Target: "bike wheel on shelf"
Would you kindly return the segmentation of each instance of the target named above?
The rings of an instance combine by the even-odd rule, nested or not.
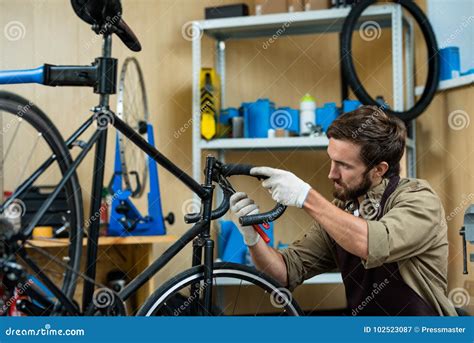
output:
[[[0,140],[1,168],[0,187],[1,205],[0,210],[2,219],[10,223],[2,228],[3,237],[6,237],[3,229],[9,229],[17,232],[26,228],[46,197],[59,182],[72,163],[70,152],[58,130],[44,112],[34,104],[20,96],[6,91],[0,91],[0,120],[2,124],[2,136]],[[38,226],[47,226],[47,236],[63,237],[62,239],[36,238],[29,237],[18,245],[20,249],[9,251],[10,257],[24,266],[28,276],[28,281],[39,282],[38,274],[19,257],[20,250],[24,247],[30,260],[64,292],[67,297],[72,298],[75,293],[82,249],[83,225],[83,208],[81,190],[77,175],[74,173],[56,199],[41,219]],[[3,240],[2,245],[3,252],[9,249]],[[6,277],[0,271],[0,278]]]
[[[300,316],[302,312],[292,296],[289,290],[278,285],[274,280],[252,268],[243,265],[231,263],[216,263],[213,270],[212,285],[207,284],[204,277],[204,266],[196,266],[181,273],[169,280],[155,291],[146,301],[136,315],[141,316],[222,316],[245,315]],[[208,286],[212,286],[212,306],[210,314],[203,306],[203,292]]]

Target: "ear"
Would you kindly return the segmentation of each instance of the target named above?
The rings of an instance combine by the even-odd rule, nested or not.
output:
[[[383,161],[374,167],[374,176],[376,176],[382,178],[386,173],[389,168],[389,166],[387,162]]]

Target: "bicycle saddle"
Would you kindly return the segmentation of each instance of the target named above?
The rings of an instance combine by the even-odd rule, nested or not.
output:
[[[141,51],[141,44],[136,36],[122,18],[122,8],[120,0],[71,0],[71,4],[75,12],[82,20],[91,25],[95,25],[97,28],[101,28],[107,25],[111,28],[111,31],[117,34],[117,35],[127,47],[133,51]]]

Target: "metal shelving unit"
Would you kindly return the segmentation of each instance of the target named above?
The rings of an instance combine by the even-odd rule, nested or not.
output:
[[[201,159],[203,150],[216,151],[220,160],[225,161],[225,151],[229,150],[300,149],[326,149],[328,144],[327,136],[312,137],[263,138],[253,139],[244,138],[238,139],[218,139],[207,141],[201,139],[200,128],[200,96],[199,81],[201,66],[201,38],[205,35],[215,40],[215,67],[220,77],[221,91],[221,107],[226,108],[226,66],[225,62],[226,40],[247,39],[261,37],[270,37],[285,25],[285,30],[280,36],[304,34],[321,34],[341,31],[344,21],[351,9],[348,8],[288,13],[197,21],[193,22],[194,31],[192,45],[193,80],[192,85],[193,139],[193,177],[200,182],[202,175]],[[415,99],[414,70],[414,59],[413,22],[409,19],[404,17],[401,6],[393,4],[370,6],[362,15],[359,22],[374,21],[382,28],[391,28],[392,44],[393,90],[393,109],[400,112],[406,107],[412,107]],[[415,122],[411,123],[409,131],[409,139],[407,143],[407,174],[411,177],[416,177],[416,149]],[[305,283],[342,283],[339,272],[318,276]],[[404,56],[406,61],[406,66],[402,65]]]
[[[460,87],[469,86],[474,84],[474,74],[468,74],[470,75],[465,75],[457,78],[441,81],[439,83],[438,87],[438,91],[442,91]],[[415,93],[417,96],[421,95],[424,89],[424,86],[419,86],[415,88]]]
[[[193,79],[193,99],[192,103],[193,119],[193,177],[197,180],[201,180],[202,175],[201,160],[202,150],[208,150],[217,151],[219,160],[225,160],[225,150],[284,149],[323,149],[327,147],[328,141],[326,137],[300,137],[257,139],[216,139],[208,142],[202,139],[200,133],[200,101],[199,78],[201,66],[201,39],[204,34],[215,40],[216,56],[215,66],[221,80],[221,108],[226,107],[226,94],[225,90],[226,74],[225,56],[226,48],[225,42],[229,40],[254,38],[271,36],[285,24],[285,30],[281,36],[303,34],[321,34],[335,32],[339,33],[350,8],[287,13],[197,21],[193,22],[194,31],[192,45]],[[361,17],[361,22],[374,21],[382,28],[391,27],[392,41],[392,53],[394,102],[393,109],[399,111],[403,110],[406,96],[406,106],[411,107],[414,102],[414,87],[413,68],[414,64],[413,47],[413,22],[404,17],[400,6],[392,4],[372,6],[366,10]],[[415,123],[413,121],[409,134],[410,138],[407,145],[407,156],[408,176],[416,177]],[[404,72],[403,57],[403,35],[405,35],[405,51],[406,67]],[[403,27],[407,28],[404,33]]]

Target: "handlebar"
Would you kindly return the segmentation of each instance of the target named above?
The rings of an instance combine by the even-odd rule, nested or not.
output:
[[[212,173],[213,180],[219,184],[224,194],[222,202],[216,209],[211,212],[211,220],[217,219],[223,216],[229,209],[230,197],[235,192],[231,185],[227,179],[228,177],[237,175],[250,176],[254,177],[260,180],[268,178],[268,177],[261,175],[251,175],[250,170],[254,167],[253,165],[239,164],[226,164],[216,163]],[[281,204],[277,204],[272,210],[254,215],[241,216],[239,219],[240,224],[245,226],[263,224],[267,224],[279,218],[283,214],[287,207]],[[185,215],[185,223],[197,223],[201,218],[201,213],[193,213]]]

